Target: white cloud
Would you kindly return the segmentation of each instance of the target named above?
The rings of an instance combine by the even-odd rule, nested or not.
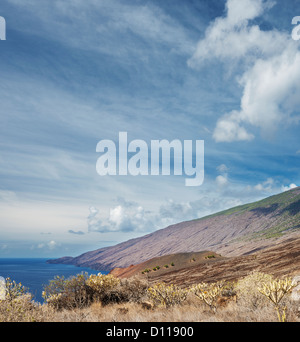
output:
[[[281,122],[287,123],[290,116],[300,103],[300,99],[298,95],[300,91],[300,85],[299,81],[300,75],[300,53],[292,49],[288,49],[278,56],[264,60],[259,60],[255,63],[254,67],[243,76],[242,83],[244,86],[244,93],[241,102],[241,110],[237,118],[241,121],[261,128],[264,134],[273,134]]]
[[[245,57],[249,58],[249,54],[253,58],[260,52],[267,54],[279,49],[283,39],[282,35],[276,31],[261,31],[257,25],[249,26],[249,21],[258,17],[263,13],[265,9],[270,7],[268,2],[261,0],[228,0],[226,5],[227,9],[227,16],[218,18],[212,22],[206,31],[205,38],[198,43],[195,53],[188,62],[189,66],[194,67],[200,66],[204,61],[216,58],[223,60],[237,60]]]
[[[254,139],[254,135],[247,132],[245,128],[240,125],[241,121],[239,117],[240,116],[237,111],[233,111],[233,112],[224,116],[218,120],[216,127],[213,134],[213,138],[218,142],[222,142],[243,141],[249,141]]]
[[[291,190],[298,187],[297,186],[297,185],[293,183],[288,186],[282,186],[281,190],[283,191],[281,192],[285,192]]]
[[[218,177],[217,175],[216,181],[219,186],[223,186],[228,184],[228,179],[226,175],[219,175]]]
[[[205,61],[215,58],[224,62],[231,66],[236,63],[245,70],[243,76],[239,78],[239,83],[243,90],[240,106],[240,110],[234,110],[223,115],[218,121],[212,137],[218,142],[249,141],[253,139],[254,135],[248,132],[248,127],[253,126],[259,128],[265,137],[271,137],[281,124],[287,125],[293,122],[298,122],[299,117],[295,117],[300,104],[300,85],[299,81],[300,73],[300,54],[297,46],[288,33],[275,30],[263,31],[259,26],[252,24],[250,20],[261,16],[265,10],[271,7],[273,3],[261,0],[227,0],[227,16],[216,19],[208,28],[204,39],[199,42],[195,53],[188,63],[190,67],[202,66]],[[238,64],[239,60],[243,63]]]
[[[109,215],[106,217],[100,217],[100,213],[98,209],[94,208],[95,207],[90,208],[90,214],[88,217],[88,231],[91,232],[107,233],[110,232],[141,232],[152,231],[156,229],[157,227],[156,223],[157,217],[150,212],[146,212],[143,207],[133,202],[126,201],[123,199],[117,199],[121,203],[116,206],[109,209]]]

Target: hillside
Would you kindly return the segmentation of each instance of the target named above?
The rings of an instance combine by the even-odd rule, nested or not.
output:
[[[203,218],[170,226],[139,238],[134,239],[109,247],[86,253],[74,258],[70,257],[48,261],[52,263],[65,263],[88,267],[104,271],[109,271],[117,267],[128,267],[133,264],[139,264],[155,257],[172,254],[204,251],[206,250],[213,251],[227,257],[249,254],[273,245],[275,241],[283,241],[289,238],[289,234],[300,234],[300,187],[265,199],[257,202],[237,207]]]
[[[170,273],[197,266],[202,265],[211,264],[215,262],[220,260],[224,260],[224,258],[217,254],[213,252],[206,251],[204,252],[180,253],[153,258],[140,264],[130,266],[126,268],[117,268],[113,269],[110,273],[119,278],[127,278],[138,275],[143,275],[149,278],[159,276],[159,277],[168,275]]]
[[[225,258],[210,252],[180,254],[158,257],[137,265],[131,266],[127,268],[117,268],[109,272],[119,278],[126,278],[135,277],[146,278],[150,283],[163,282],[185,287],[196,283],[205,282],[230,281],[235,281],[246,276],[251,272],[256,271],[274,275],[276,277],[299,275],[300,263],[300,237],[296,237],[294,232],[287,241],[278,242],[273,246],[249,255],[240,256]],[[154,270],[152,268],[158,265],[163,266]],[[162,267],[168,263],[168,268]],[[145,272],[145,268],[152,271]],[[175,266],[170,266],[172,261]]]
[[[201,282],[235,281],[248,275],[250,272],[257,271],[268,274],[272,274],[276,277],[291,276],[299,275],[300,263],[300,238],[292,235],[291,238],[283,242],[279,242],[273,246],[252,254],[227,258],[219,258],[215,260],[210,260],[183,268],[175,270],[170,270],[170,272],[152,272],[148,279],[152,282],[162,282],[175,284],[181,286],[186,286]],[[128,273],[122,277],[129,276]],[[131,276],[136,275],[131,273]]]

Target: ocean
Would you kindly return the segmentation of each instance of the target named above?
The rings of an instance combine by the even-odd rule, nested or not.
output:
[[[43,303],[42,293],[44,285],[48,285],[50,280],[54,279],[55,276],[63,276],[66,278],[85,272],[89,274],[96,274],[100,273],[107,274],[107,272],[96,271],[89,268],[79,267],[71,265],[49,264],[46,262],[49,258],[45,259],[19,258],[0,258],[0,277],[7,278],[8,276],[11,280],[15,280],[18,283],[22,283],[34,297],[33,299],[38,302]]]

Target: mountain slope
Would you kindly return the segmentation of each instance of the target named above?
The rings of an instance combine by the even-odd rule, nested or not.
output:
[[[229,281],[235,281],[249,275],[252,271],[262,272],[267,274],[271,274],[276,277],[293,276],[299,275],[300,263],[300,237],[294,237],[282,242],[276,242],[273,247],[266,248],[260,251],[250,255],[239,256],[227,258],[218,258],[214,260],[195,264],[188,267],[183,267],[179,269],[174,269],[170,268],[169,272],[162,272],[158,271],[150,273],[147,279],[152,283],[161,282],[183,286],[188,286],[197,283],[206,282]],[[121,278],[133,276],[147,277],[139,272],[137,264],[132,271],[124,269]],[[118,274],[115,269],[116,277]]]
[[[187,268],[202,265],[212,264],[217,261],[225,259],[219,255],[213,252],[205,251],[201,252],[181,253],[157,257],[139,264],[135,265],[125,268],[117,268],[113,269],[110,273],[119,278],[128,278],[136,275],[147,277],[164,276],[170,273],[187,269]]]
[[[65,263],[94,268],[103,271],[108,271],[117,267],[127,267],[133,264],[138,264],[156,257],[171,254],[211,250],[226,256],[235,256],[250,253],[271,246],[275,239],[285,239],[293,232],[300,233],[300,187],[268,198],[261,201],[237,207],[200,219],[173,225],[145,236],[127,241],[118,245],[89,252],[74,258],[60,259],[49,261],[53,263]]]

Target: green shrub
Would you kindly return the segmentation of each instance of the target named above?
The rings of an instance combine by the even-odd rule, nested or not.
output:
[[[149,269],[144,269],[146,270],[142,271],[142,274],[145,274],[146,272],[146,274],[151,272],[151,270]]]

